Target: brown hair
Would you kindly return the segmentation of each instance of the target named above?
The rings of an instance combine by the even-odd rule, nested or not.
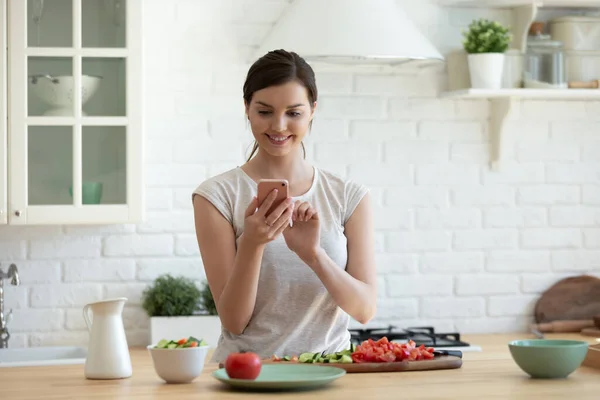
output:
[[[314,71],[306,61],[296,53],[283,50],[277,50],[269,52],[265,55],[257,60],[249,69],[243,88],[243,97],[247,105],[250,104],[254,93],[259,90],[272,86],[280,85],[295,80],[302,84],[307,90],[311,108],[317,100],[318,93]],[[258,149],[258,143],[255,141],[251,152],[248,161],[251,159]],[[306,150],[302,142],[304,157],[306,157]]]

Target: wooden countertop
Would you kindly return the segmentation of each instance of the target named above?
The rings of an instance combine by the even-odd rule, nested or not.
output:
[[[244,396],[257,398],[298,399],[318,398],[343,399],[492,399],[598,399],[600,392],[600,370],[582,366],[565,380],[534,380],[525,375],[512,360],[506,344],[512,339],[533,338],[526,334],[509,335],[464,335],[465,341],[482,347],[482,352],[465,352],[461,369],[434,371],[386,373],[348,374],[327,387],[317,390],[292,393],[278,393],[270,396],[264,393],[244,393],[232,391],[210,375],[218,367],[211,363],[207,364],[201,376],[190,384],[173,385],[165,384],[155,374],[149,354],[145,348],[132,348],[133,377],[123,380],[101,381],[86,380],[83,375],[83,365],[5,368],[0,368],[0,399],[14,400],[35,399],[91,398],[106,399],[210,399],[219,400],[236,399]],[[546,338],[567,338],[587,341],[591,344],[599,343],[593,338],[575,334],[550,334]]]

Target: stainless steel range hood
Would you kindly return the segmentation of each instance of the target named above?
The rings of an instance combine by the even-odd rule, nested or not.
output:
[[[258,58],[271,50],[282,49],[296,52],[307,60],[333,63],[354,64],[396,64],[414,60],[444,60],[442,55],[416,27],[394,0],[295,0],[287,9],[268,34],[256,53]]]

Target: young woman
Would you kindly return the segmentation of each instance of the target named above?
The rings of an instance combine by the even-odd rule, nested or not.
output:
[[[221,362],[232,352],[252,351],[267,359],[272,356],[298,355],[303,352],[336,352],[350,347],[348,325],[350,317],[361,323],[367,323],[375,314],[377,297],[374,252],[374,231],[369,194],[364,186],[312,166],[305,159],[303,141],[311,126],[317,103],[317,90],[313,69],[295,53],[280,50],[267,53],[250,67],[243,90],[246,113],[255,141],[254,147],[246,163],[203,182],[193,193],[194,216],[197,238],[207,278],[223,328],[212,361]],[[288,179],[290,197],[271,213],[267,212],[275,196],[274,192],[259,205],[256,198],[258,181],[265,178]]]

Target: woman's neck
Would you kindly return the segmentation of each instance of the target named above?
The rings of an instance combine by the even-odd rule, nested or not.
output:
[[[254,179],[257,181],[261,179],[286,179],[289,183],[292,197],[303,193],[310,188],[313,178],[313,169],[311,165],[302,158],[300,149],[298,154],[292,154],[282,157],[274,157],[264,152],[259,150],[255,157],[246,163],[244,170]]]

